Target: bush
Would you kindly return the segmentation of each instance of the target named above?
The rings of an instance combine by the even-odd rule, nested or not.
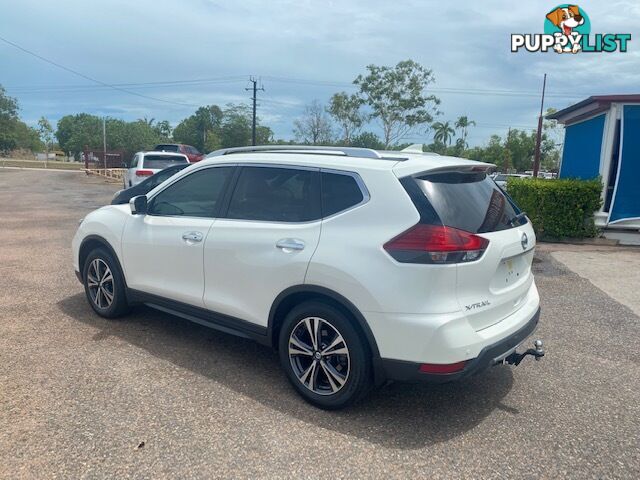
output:
[[[509,194],[520,208],[525,211],[531,220],[537,236],[542,239],[569,237],[574,238],[595,237],[598,232],[594,224],[594,213],[601,207],[601,199],[602,185],[601,180],[555,179],[509,178],[507,190]]]

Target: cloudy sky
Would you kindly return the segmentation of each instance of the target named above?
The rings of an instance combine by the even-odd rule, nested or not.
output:
[[[66,114],[86,112],[131,120],[144,117],[169,120],[173,124],[193,112],[198,105],[249,102],[248,76],[259,76],[266,91],[260,92],[259,115],[275,132],[278,138],[291,138],[292,122],[312,99],[324,102],[337,90],[354,91],[351,82],[369,64],[392,65],[408,57],[433,70],[436,80],[431,89],[441,99],[442,121],[466,115],[477,122],[468,139],[472,145],[484,143],[492,133],[504,133],[509,126],[535,128],[543,73],[548,73],[548,107],[563,108],[591,94],[640,93],[640,3],[636,0],[580,1],[592,21],[592,32],[633,34],[628,53],[561,55],[550,53],[510,53],[511,33],[542,33],[544,16],[556,3],[492,0],[451,2],[423,0],[404,1],[218,0],[60,0],[56,1],[0,0],[0,36],[42,57],[100,81],[144,96],[138,96],[97,84],[0,41],[0,83],[20,102],[22,119],[33,125],[43,115],[54,121]],[[405,139],[409,141],[431,141],[430,133]]]

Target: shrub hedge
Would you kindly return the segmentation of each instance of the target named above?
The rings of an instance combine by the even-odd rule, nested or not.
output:
[[[575,238],[594,237],[598,233],[594,223],[594,213],[601,207],[601,199],[602,185],[601,180],[555,179],[508,178],[507,191],[519,207],[526,212],[532,223],[538,238],[542,239],[570,237]]]

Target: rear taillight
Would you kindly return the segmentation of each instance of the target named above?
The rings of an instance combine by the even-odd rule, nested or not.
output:
[[[421,364],[419,370],[421,373],[438,374],[450,374],[459,372],[463,370],[467,362],[465,361],[455,363],[451,364]]]
[[[416,263],[447,264],[473,261],[479,259],[486,249],[489,243],[487,239],[465,231],[450,227],[439,225],[418,224],[386,243],[383,248],[397,261],[405,263]]]
[[[151,176],[155,173],[151,170],[136,170],[136,176]]]

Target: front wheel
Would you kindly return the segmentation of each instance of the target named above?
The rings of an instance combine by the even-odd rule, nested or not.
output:
[[[102,248],[98,248],[90,252],[86,259],[83,270],[83,280],[86,297],[94,311],[101,316],[108,318],[116,318],[125,314],[129,309],[126,297],[124,280],[118,264],[109,252]]]
[[[357,401],[367,393],[371,384],[371,364],[367,349],[363,340],[349,318],[333,307],[319,302],[308,302],[295,307],[286,317],[281,328],[279,340],[279,353],[281,364],[294,387],[306,400],[318,407],[325,409],[337,409],[345,407]]]

